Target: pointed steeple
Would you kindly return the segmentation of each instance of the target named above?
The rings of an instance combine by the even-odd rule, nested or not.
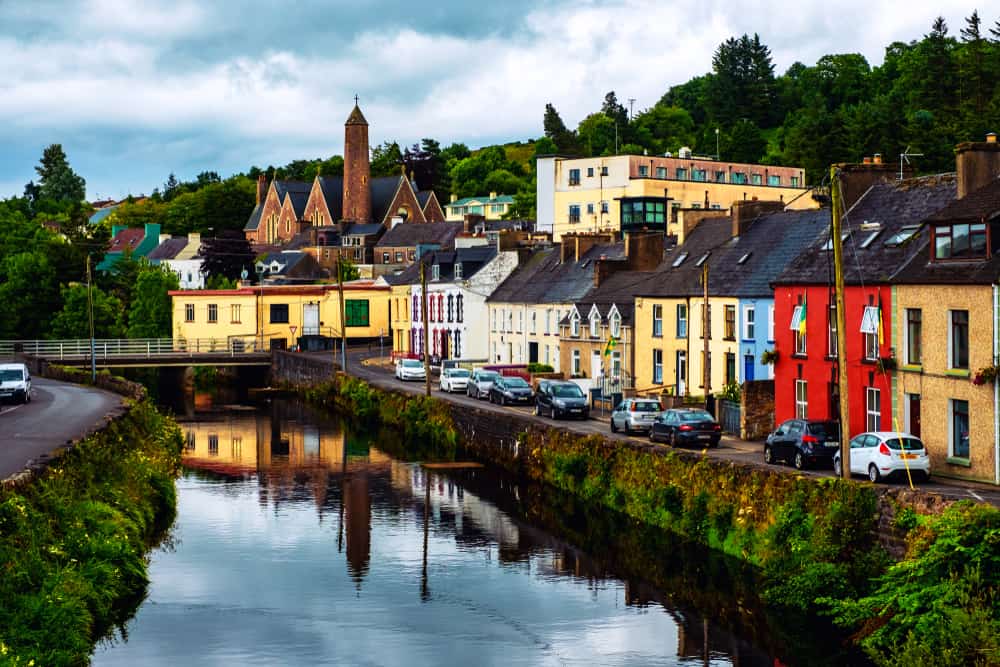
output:
[[[358,105],[358,98],[355,96],[356,103],[345,124],[346,125],[363,125],[367,126],[368,124]]]

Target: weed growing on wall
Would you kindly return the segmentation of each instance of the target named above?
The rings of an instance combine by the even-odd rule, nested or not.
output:
[[[20,489],[0,490],[0,655],[5,663],[47,665],[86,664],[95,641],[129,618],[144,595],[147,579],[146,551],[173,521],[176,505],[174,480],[180,470],[181,433],[173,421],[159,414],[148,401],[134,405],[129,414],[61,456],[39,478]]]

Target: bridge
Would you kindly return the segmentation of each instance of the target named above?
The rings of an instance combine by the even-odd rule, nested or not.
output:
[[[240,337],[196,339],[93,339],[51,340],[0,340],[0,359],[26,357],[46,362],[68,366],[90,367],[91,363],[100,368],[136,368],[214,366],[269,366],[271,362],[270,340],[252,336]]]

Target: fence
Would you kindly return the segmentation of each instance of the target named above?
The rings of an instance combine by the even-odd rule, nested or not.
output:
[[[0,341],[0,357],[11,357],[17,355],[29,355],[53,360],[90,358],[92,353],[96,359],[131,358],[153,358],[159,356],[186,354],[226,354],[235,355],[268,352],[272,341],[253,336],[234,336],[225,338],[179,339],[93,339],[53,340],[14,340]]]
[[[741,432],[741,407],[740,403],[726,400],[718,400],[718,412],[719,422],[725,432],[739,436]]]

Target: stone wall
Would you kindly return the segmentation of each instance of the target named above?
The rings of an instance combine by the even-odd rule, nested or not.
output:
[[[761,380],[759,381],[748,381],[743,384],[741,396],[741,415],[742,423],[740,438],[747,440],[757,440],[764,439],[774,428],[774,380]]]
[[[296,386],[307,386],[319,384],[331,381],[335,373],[339,368],[339,364],[333,362],[333,352],[314,354],[302,354],[278,350],[272,350],[272,356],[271,377],[274,382]]]

